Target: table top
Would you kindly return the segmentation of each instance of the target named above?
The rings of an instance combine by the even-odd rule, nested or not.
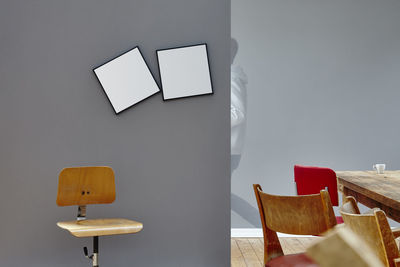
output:
[[[338,171],[336,172],[338,180],[338,183],[348,188],[364,195],[368,197],[393,208],[400,210],[400,170],[396,170],[394,171],[386,171],[382,174],[377,174],[377,171]]]

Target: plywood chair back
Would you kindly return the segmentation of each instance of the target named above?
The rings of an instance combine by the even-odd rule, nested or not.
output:
[[[400,254],[390,227],[385,214],[382,210],[376,209],[368,214],[359,214],[356,209],[350,208],[349,207],[354,205],[355,201],[354,199],[348,197],[346,200],[347,207],[341,207],[340,212],[347,227],[363,239],[368,246],[372,248],[374,252],[384,265],[391,267],[400,266]]]
[[[336,221],[328,192],[323,190],[318,194],[299,196],[281,196],[271,195],[263,192],[260,185],[256,184],[253,186],[258,205],[263,229],[264,239],[264,262],[266,263],[273,258],[284,255],[279,241],[276,232],[299,235],[319,235],[332,228],[336,225]]]
[[[111,167],[103,166],[98,166],[94,167],[77,167],[65,168],[60,172],[59,177],[57,200],[57,206],[69,206],[74,205],[83,206],[89,204],[108,204],[114,202],[115,198],[115,179],[114,172]]]

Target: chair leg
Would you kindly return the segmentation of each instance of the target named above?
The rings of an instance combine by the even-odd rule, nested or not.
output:
[[[99,238],[98,236],[94,236],[93,239],[93,267],[99,267],[98,260],[98,244]]]

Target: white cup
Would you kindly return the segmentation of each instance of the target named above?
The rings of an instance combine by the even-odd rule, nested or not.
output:
[[[377,171],[378,174],[383,174],[386,167],[386,164],[374,164],[373,167],[373,169]]]

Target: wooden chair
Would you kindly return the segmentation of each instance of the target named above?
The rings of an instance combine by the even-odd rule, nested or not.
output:
[[[263,229],[264,243],[264,264],[269,267],[278,266],[317,266],[304,254],[284,255],[282,249],[281,245],[277,236],[277,232],[299,235],[319,235],[332,228],[336,225],[336,221],[333,209],[330,200],[328,192],[323,190],[318,194],[299,196],[277,196],[268,194],[263,192],[260,185],[254,184],[253,186],[258,205]]]
[[[344,212],[352,214],[361,214],[357,204],[357,202],[355,198],[351,196],[348,196],[344,198],[344,202],[340,208],[341,211]],[[397,229],[391,229],[392,232],[394,236],[394,238],[396,238],[400,237],[400,228],[395,228]],[[374,214],[374,210],[380,210],[379,208],[375,208],[365,212],[368,214]]]
[[[92,260],[92,266],[98,266],[98,244],[99,236],[135,233],[141,231],[143,227],[142,223],[125,219],[86,219],[86,205],[91,204],[108,204],[114,202],[115,198],[115,177],[112,168],[108,167],[74,167],[63,169],[59,175],[57,202],[57,206],[67,206],[78,205],[78,214],[76,220],[56,223],[61,228],[67,230],[74,236],[79,237],[93,237],[93,255],[88,256],[87,248],[84,246],[84,253],[86,257]]]
[[[360,214],[356,201],[353,197],[347,197],[346,201],[340,209],[340,212],[344,220],[345,225],[349,228],[361,238],[363,239],[365,243],[370,246],[376,255],[385,266],[392,267],[400,267],[400,254],[395,241],[395,237],[390,227],[385,214],[381,209],[374,209],[365,214]]]

